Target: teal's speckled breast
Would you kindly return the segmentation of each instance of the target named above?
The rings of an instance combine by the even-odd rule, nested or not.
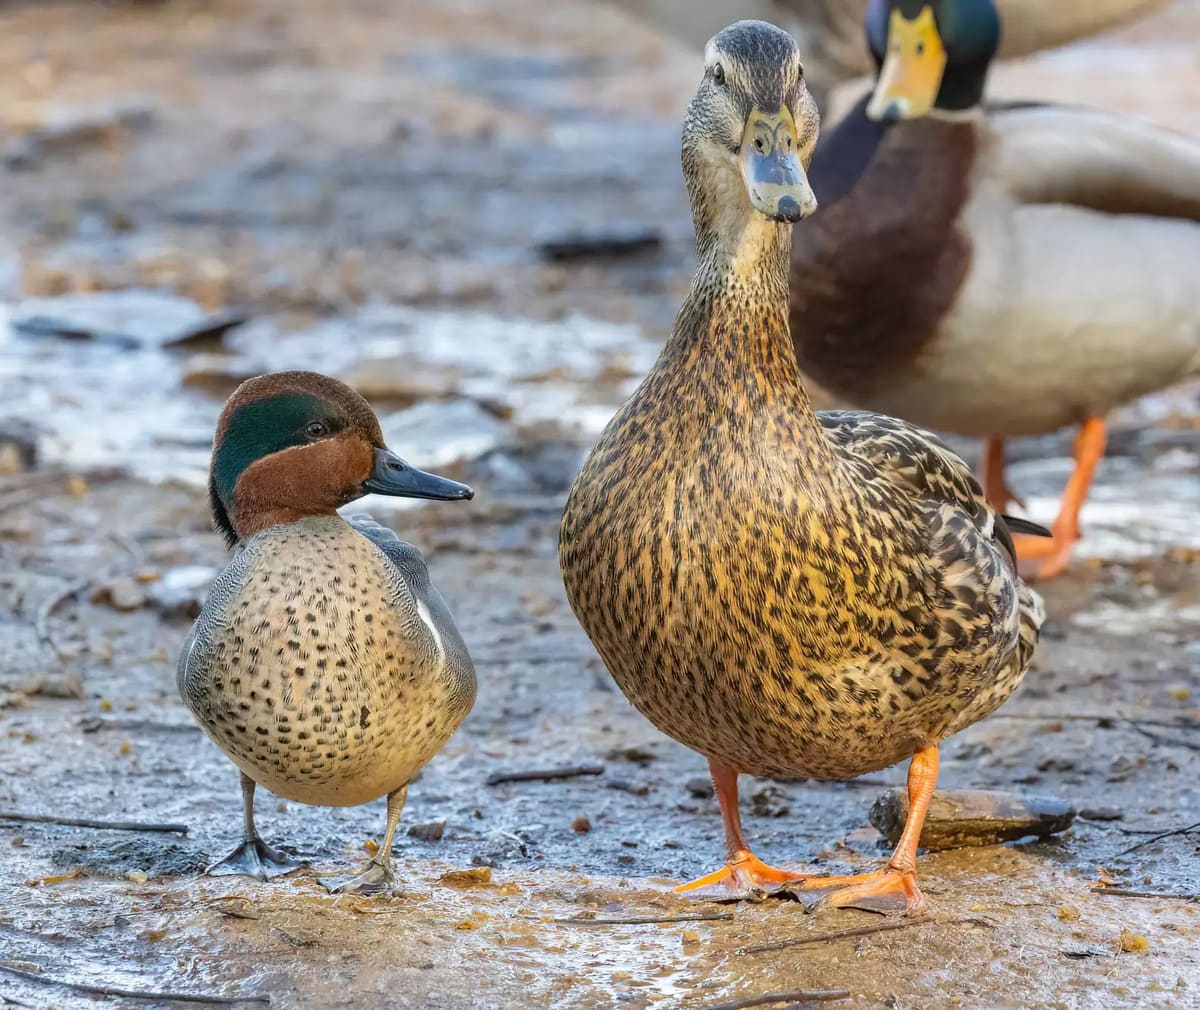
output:
[[[183,699],[207,734],[250,778],[279,795],[300,802],[339,806],[365,803],[407,784],[458,728],[473,704],[476,684],[473,666],[444,601],[429,581],[420,553],[387,530],[367,521],[321,516],[270,529],[247,540],[217,581],[181,655],[178,678]]]

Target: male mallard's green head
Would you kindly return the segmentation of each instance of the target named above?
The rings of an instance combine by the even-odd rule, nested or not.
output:
[[[935,108],[947,111],[963,111],[981,103],[988,68],[1000,42],[1000,19],[993,0],[870,0],[866,17],[867,39],[881,72],[866,113],[874,119],[892,120],[922,117]]]
[[[683,130],[683,166],[699,231],[709,230],[721,216],[759,213],[774,221],[796,222],[816,210],[816,200],[805,173],[820,127],[815,105],[807,90],[796,44],[789,34],[763,21],[741,21],[723,30],[707,44],[704,77],[689,107]]]
[[[468,486],[414,468],[385,447],[378,420],[365,400],[341,381],[310,372],[296,371],[262,375],[244,382],[228,400],[218,420],[209,481],[210,503],[215,523],[231,545],[270,526],[314,515],[328,514],[367,493],[445,500],[470,499],[473,493]]]

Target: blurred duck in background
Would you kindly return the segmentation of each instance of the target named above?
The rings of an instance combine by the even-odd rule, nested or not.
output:
[[[863,45],[863,24],[869,0],[605,0],[640,17],[686,43],[700,46],[723,26],[738,18],[755,18],[777,23],[796,37],[805,55],[805,68],[809,89],[823,110],[832,89],[843,82],[870,74],[873,69],[869,54]],[[997,56],[1002,59],[1017,58],[1093,35],[1168,5],[1173,0],[997,0],[1004,27]]]
[[[800,368],[838,398],[933,428],[987,439],[982,472],[988,499],[1002,513],[1017,499],[1004,478],[1004,440],[1079,425],[1074,466],[1049,540],[1017,537],[1024,575],[1046,579],[1063,571],[1079,533],[1079,513],[1106,442],[1105,415],[1113,408],[1200,372],[1200,306],[1194,290],[1200,255],[1200,141],[1130,118],[1072,106],[984,103],[985,79],[1004,32],[995,0],[872,0],[867,10],[867,39],[880,73],[874,89],[818,144],[810,175],[822,209],[795,237],[791,272],[792,326]]]

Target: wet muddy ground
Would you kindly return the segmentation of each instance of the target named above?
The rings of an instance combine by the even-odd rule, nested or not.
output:
[[[558,510],[581,453],[654,355],[688,279],[690,227],[677,166],[677,118],[696,77],[696,56],[619,14],[576,3],[180,2],[8,4],[0,14],[0,176],[0,683],[0,812],[187,825],[188,833],[115,831],[0,820],[0,965],[38,978],[0,971],[0,1005],[73,1008],[92,1001],[48,981],[269,1000],[280,1007],[704,1007],[779,989],[848,989],[853,1007],[1193,1007],[1200,998],[1198,835],[1156,836],[1192,824],[1200,807],[1200,390],[1184,387],[1123,412],[1087,511],[1081,563],[1045,591],[1050,615],[1036,669],[1002,712],[944,747],[942,784],[1062,797],[1080,816],[1058,839],[929,854],[920,864],[931,915],[902,929],[838,937],[829,933],[881,926],[879,917],[775,901],[729,905],[681,901],[669,885],[718,864],[721,827],[699,757],[657,734],[617,693],[565,604],[554,559]],[[361,506],[421,546],[477,660],[480,698],[467,724],[412,788],[396,850],[402,893],[390,898],[328,897],[310,871],[270,884],[198,874],[237,839],[240,817],[236,771],[192,725],[174,690],[174,661],[201,593],[226,556],[209,524],[201,481],[220,399],[247,373],[305,366],[348,377],[378,405],[390,442],[413,460],[473,482],[475,502],[399,509],[371,500]],[[1185,4],[1116,36],[1003,70],[997,85],[1124,108],[1199,133],[1198,6]],[[849,784],[743,782],[746,827],[765,859],[834,873],[875,865],[887,851],[866,812],[903,768]],[[383,829],[383,802],[344,811],[302,807],[259,792],[259,828],[324,871],[361,860]],[[1013,480],[1038,518],[1048,518],[1069,466],[1067,434],[1013,446]],[[492,774],[569,765],[602,769],[565,780],[485,785]],[[631,256],[568,258],[578,236],[614,236],[638,248]]]

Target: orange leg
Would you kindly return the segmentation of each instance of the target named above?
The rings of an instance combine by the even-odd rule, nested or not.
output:
[[[993,507],[1002,514],[1008,512],[1010,504],[1015,504],[1024,509],[1026,505],[1012,490],[1007,482],[1005,474],[1004,438],[990,437],[985,440],[981,466],[982,480],[986,498]]]
[[[737,772],[710,759],[709,764],[715,793],[721,810],[725,831],[727,854],[723,869],[676,887],[675,891],[681,893],[721,884],[732,890],[739,891],[802,879],[803,874],[777,869],[764,863],[749,850],[743,831],[738,807]]]
[[[1048,579],[1060,574],[1066,567],[1075,543],[1080,537],[1079,515],[1093,479],[1096,467],[1104,453],[1106,441],[1106,427],[1102,418],[1090,418],[1083,425],[1076,439],[1074,449],[1075,467],[1065,489],[1058,516],[1052,526],[1052,539],[1019,535],[1014,538],[1018,551],[1022,576],[1031,579]]]
[[[798,889],[829,893],[828,903],[837,907],[850,907],[886,913],[919,914],[925,910],[926,902],[918,886],[915,872],[917,851],[921,832],[936,785],[939,766],[939,755],[936,745],[919,750],[913,757],[908,772],[909,811],[903,832],[891,858],[883,869],[867,874],[838,877],[814,877],[805,879]]]

